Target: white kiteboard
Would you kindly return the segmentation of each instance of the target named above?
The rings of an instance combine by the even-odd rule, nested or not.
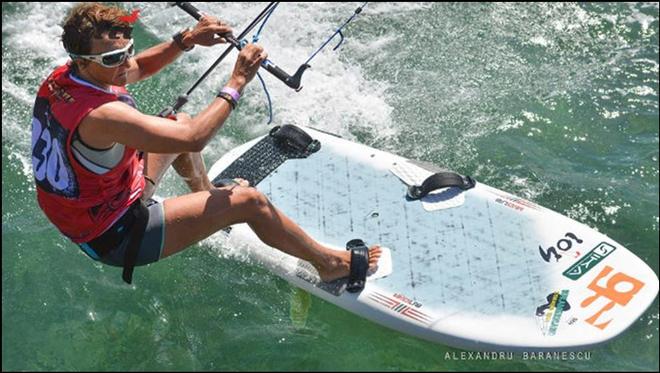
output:
[[[316,140],[304,149],[287,140],[267,135],[257,138],[230,151],[213,165],[209,172],[210,179],[242,177],[247,179],[317,241],[342,251],[347,241],[359,237],[369,245],[378,244],[386,248],[377,271],[368,276],[365,288],[360,293],[348,293],[340,283],[327,284],[320,281],[318,274],[310,264],[263,244],[245,223],[228,229],[228,243],[288,282],[351,312],[390,328],[428,340],[457,347],[478,350],[527,350],[540,351],[585,349],[611,340],[632,325],[652,303],[658,292],[658,277],[647,264],[614,240],[576,221],[523,199],[480,183],[467,190],[451,187],[435,190],[420,200],[406,198],[410,184],[420,185],[438,169],[307,127],[297,127]]]

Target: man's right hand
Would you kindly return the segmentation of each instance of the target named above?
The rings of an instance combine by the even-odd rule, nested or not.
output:
[[[232,75],[228,84],[227,85],[240,91],[254,78],[260,67],[262,62],[267,59],[267,54],[262,47],[255,44],[247,44],[241,51],[238,56]]]

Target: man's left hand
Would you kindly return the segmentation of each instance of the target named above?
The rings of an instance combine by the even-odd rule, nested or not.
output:
[[[204,15],[199,21],[197,25],[188,34],[183,37],[183,43],[189,46],[194,44],[195,45],[210,46],[226,42],[225,38],[219,36],[216,34],[221,34],[232,33],[232,28],[227,24],[212,16]]]

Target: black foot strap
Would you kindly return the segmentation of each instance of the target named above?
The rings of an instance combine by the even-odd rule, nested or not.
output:
[[[450,172],[439,172],[441,173],[436,173],[430,176],[423,182],[421,186],[413,185],[409,187],[407,197],[411,200],[415,200],[423,198],[432,191],[443,188],[450,187],[456,187],[465,190],[473,188],[477,182],[469,176],[462,176],[458,174]]]
[[[346,247],[351,253],[350,272],[346,289],[349,293],[356,293],[364,289],[369,263],[369,253],[368,248],[364,242],[360,239],[353,239],[346,244]]]

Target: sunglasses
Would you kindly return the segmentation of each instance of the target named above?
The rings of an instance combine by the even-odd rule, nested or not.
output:
[[[101,54],[91,55],[79,55],[70,53],[71,58],[80,58],[95,62],[107,68],[113,68],[123,64],[126,60],[134,55],[133,39],[130,39],[129,43],[125,47],[115,50],[107,52]]]

